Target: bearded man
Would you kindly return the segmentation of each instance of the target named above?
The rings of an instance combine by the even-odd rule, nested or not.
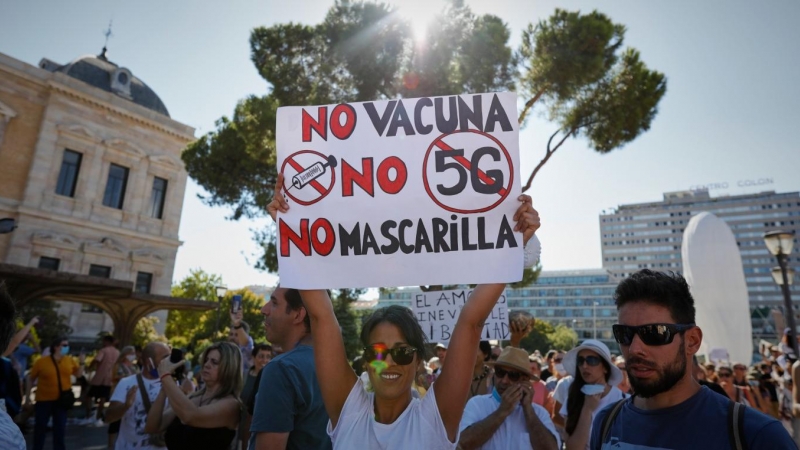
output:
[[[677,274],[656,272],[643,269],[618,284],[615,294],[619,323],[613,326],[614,335],[624,356],[630,384],[635,395],[614,405],[610,405],[597,414],[592,430],[591,448],[596,450],[616,448],[699,449],[709,450],[738,448],[761,449],[797,449],[796,445],[778,421],[752,408],[742,407],[698,384],[693,375],[692,357],[700,349],[703,332],[695,323],[694,301],[685,279]]]

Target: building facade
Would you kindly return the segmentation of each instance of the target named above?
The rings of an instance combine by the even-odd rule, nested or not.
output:
[[[681,248],[684,229],[693,215],[706,210],[726,222],[733,232],[740,250],[752,314],[754,338],[775,339],[777,330],[770,311],[774,309],[783,310],[784,301],[780,289],[771,276],[771,269],[778,264],[764,244],[763,236],[766,231],[779,229],[796,232],[795,247],[789,259],[789,267],[800,267],[800,256],[797,243],[800,236],[800,192],[777,193],[773,191],[742,195],[711,197],[707,190],[664,193],[663,201],[624,205],[600,215],[599,219],[602,247],[603,267],[618,279],[644,268],[661,271],[682,272]],[[791,289],[793,298],[800,301],[800,288],[796,283]]]
[[[563,325],[574,330],[580,340],[596,338],[607,344],[612,351],[618,351],[618,346],[614,340],[611,328],[618,317],[613,297],[618,281],[603,269],[585,269],[587,270],[542,271],[535,285],[522,288],[506,288],[506,293],[509,310],[523,310],[529,312],[538,320],[544,320],[554,325]],[[421,290],[410,288],[381,293],[376,308],[396,304],[411,308],[411,298]],[[543,353],[549,349],[538,349]]]
[[[177,250],[180,245],[178,234],[187,175],[179,154],[194,137],[194,129],[171,118],[158,96],[129,70],[108,60],[104,50],[99,56],[84,56],[64,65],[43,58],[37,67],[0,53],[0,217],[16,219],[19,228],[12,233],[0,235],[0,262],[134,282],[136,292],[169,295]],[[113,325],[107,316],[96,308],[74,303],[62,303],[59,312],[69,318],[74,340],[94,340],[100,331],[110,331]],[[159,327],[163,333],[167,311],[161,311]]]

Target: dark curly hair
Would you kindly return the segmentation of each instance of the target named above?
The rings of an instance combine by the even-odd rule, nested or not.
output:
[[[694,301],[686,280],[679,274],[672,272],[665,273],[642,269],[624,280],[617,286],[614,296],[615,302],[618,310],[626,304],[636,302],[645,302],[665,307],[669,310],[673,319],[678,323],[695,323],[695,312]]]

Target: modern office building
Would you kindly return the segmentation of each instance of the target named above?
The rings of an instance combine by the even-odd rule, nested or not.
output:
[[[114,331],[123,339],[128,339],[138,318],[158,310],[162,333],[169,307],[194,308],[187,303],[169,297],[177,249],[181,244],[178,235],[187,177],[180,153],[194,137],[194,129],[170,117],[166,107],[154,91],[128,69],[109,60],[104,48],[102,54],[84,56],[63,64],[43,58],[36,67],[0,53],[0,217],[14,219],[19,227],[12,233],[0,235],[0,280],[6,280],[20,302],[38,299],[75,299],[61,304],[60,313],[68,317],[74,332],[72,340],[94,341],[100,331]]]
[[[596,337],[608,345],[614,351],[619,348],[612,336],[611,326],[616,322],[617,314],[613,299],[613,295],[617,282],[605,269],[586,269],[588,270],[541,271],[536,284],[522,288],[507,288],[506,292],[509,310],[523,310],[529,312],[538,319],[547,321],[555,326],[560,324],[575,330],[580,340]],[[410,307],[413,296],[419,293],[419,289],[409,288],[381,294],[376,307],[382,307],[394,304]],[[539,349],[544,352],[549,349]]]
[[[763,233],[778,229],[796,232],[795,249],[789,259],[789,267],[800,267],[800,256],[797,243],[800,236],[800,192],[777,193],[773,191],[751,194],[711,197],[707,189],[664,193],[663,201],[623,205],[599,215],[603,267],[618,279],[644,268],[662,271],[682,271],[681,246],[684,229],[693,215],[706,210],[722,219],[730,226],[740,249],[752,313],[754,338],[776,338],[775,324],[770,313],[774,309],[783,310],[784,301],[780,289],[771,276],[771,269],[778,264],[764,244]],[[800,286],[794,284],[791,289],[793,300],[800,300]]]

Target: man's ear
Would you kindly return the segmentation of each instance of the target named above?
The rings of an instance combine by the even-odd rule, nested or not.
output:
[[[703,335],[702,330],[696,326],[684,332],[685,348],[688,355],[693,355],[697,353],[702,343],[702,339]]]
[[[293,324],[301,324],[304,322],[305,318],[308,314],[306,308],[302,307],[297,310],[293,312],[296,314],[294,320],[293,319]]]

